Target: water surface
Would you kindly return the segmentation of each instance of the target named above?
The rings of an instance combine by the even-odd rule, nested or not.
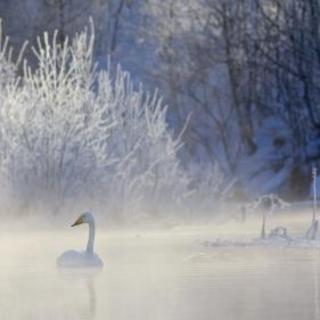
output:
[[[62,271],[56,268],[56,257],[66,249],[80,249],[85,246],[86,230],[84,228],[77,231],[50,232],[2,233],[0,240],[1,259],[0,264],[0,301],[1,319],[54,319],[65,320],[79,319],[139,320],[143,319],[158,320],[213,320],[251,320],[277,319],[286,320],[319,319],[320,253],[317,249],[283,248],[239,247],[215,248],[202,246],[199,236],[200,232],[175,230],[154,232],[119,232],[107,233],[100,231],[97,238],[96,250],[105,263],[104,269],[99,272],[72,271]]]

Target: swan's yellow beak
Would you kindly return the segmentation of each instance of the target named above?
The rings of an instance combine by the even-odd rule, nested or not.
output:
[[[78,218],[71,226],[72,227],[79,225],[83,223],[84,223],[83,218],[82,216]]]

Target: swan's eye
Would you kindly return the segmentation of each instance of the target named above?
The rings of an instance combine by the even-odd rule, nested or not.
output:
[[[78,225],[84,223],[83,217],[82,216],[78,218],[71,226],[73,227]]]

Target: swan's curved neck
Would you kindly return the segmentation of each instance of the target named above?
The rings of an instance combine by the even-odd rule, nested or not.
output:
[[[94,247],[95,233],[95,222],[93,221],[91,221],[88,223],[89,227],[89,236],[87,245],[86,252],[91,253],[95,252],[94,251]]]

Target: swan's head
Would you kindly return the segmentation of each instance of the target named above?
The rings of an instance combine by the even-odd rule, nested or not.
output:
[[[89,224],[94,222],[94,220],[93,216],[90,212],[86,212],[82,214],[78,217],[78,219],[70,226],[72,227],[82,224],[87,223]]]

